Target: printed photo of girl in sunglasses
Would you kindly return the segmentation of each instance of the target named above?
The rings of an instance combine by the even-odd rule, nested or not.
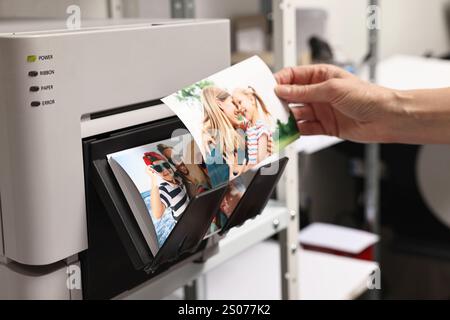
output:
[[[189,202],[189,198],[181,176],[174,171],[166,158],[157,152],[146,152],[143,158],[147,166],[147,173],[150,177],[151,190],[150,195],[150,202],[153,215],[156,219],[160,219],[166,210],[166,209],[170,209],[173,219],[177,221],[186,208]]]
[[[194,142],[191,135],[184,135],[122,151],[109,155],[122,167],[133,183],[139,193],[134,199],[142,199],[151,218],[157,239],[158,247],[162,246],[178,221],[185,211],[191,199],[195,196],[211,188],[208,172],[205,166],[192,160],[192,154],[199,151]],[[217,231],[217,225],[211,225],[211,233]],[[123,192],[129,192],[133,188],[128,188]]]

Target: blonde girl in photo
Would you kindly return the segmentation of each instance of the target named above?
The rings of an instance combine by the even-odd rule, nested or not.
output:
[[[260,95],[251,87],[246,88],[238,88],[233,91],[233,100],[243,114],[246,120],[246,140],[248,159],[249,165],[254,165],[262,161],[271,155],[273,142],[271,128],[273,122],[272,117]]]
[[[203,149],[208,156],[214,158],[221,157],[224,163],[220,164],[215,163],[208,171],[210,175],[212,184],[214,186],[232,179],[241,173],[246,170],[245,149],[245,138],[241,132],[244,125],[244,118],[235,104],[231,95],[226,91],[215,86],[207,87],[202,90],[201,99],[204,110],[203,133]],[[227,166],[227,163],[232,165]],[[206,162],[211,163],[211,161]]]

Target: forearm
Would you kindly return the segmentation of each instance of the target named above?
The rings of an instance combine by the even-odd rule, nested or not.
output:
[[[265,134],[261,136],[258,141],[258,154],[257,159],[258,163],[262,161],[268,157],[269,156],[268,151],[268,138]]]
[[[162,216],[164,212],[165,208],[161,201],[158,189],[153,187],[151,191],[150,204],[151,204],[152,212],[154,216],[156,219],[160,219]]]
[[[444,88],[442,89],[416,90],[404,91],[396,91],[393,104],[397,111],[391,123],[392,129],[391,142],[418,144],[450,144],[450,88]]]

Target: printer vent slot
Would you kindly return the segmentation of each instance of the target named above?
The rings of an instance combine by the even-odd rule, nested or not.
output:
[[[140,103],[130,105],[116,108],[103,111],[97,112],[90,114],[90,119],[92,120],[101,118],[109,116],[128,112],[145,108],[153,106],[162,104],[161,100],[159,99],[154,99],[156,100],[152,100]]]

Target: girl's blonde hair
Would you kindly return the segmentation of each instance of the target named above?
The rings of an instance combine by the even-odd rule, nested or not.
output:
[[[222,154],[229,155],[245,147],[245,142],[243,138],[233,127],[230,121],[220,107],[218,102],[224,102],[227,98],[231,96],[229,93],[224,90],[217,87],[211,86],[212,87],[207,87],[202,90],[201,99],[204,110],[204,139],[203,143],[206,150],[210,151],[209,144],[211,142],[218,148]]]
[[[262,115],[265,119],[267,121],[270,123],[272,122],[272,116],[267,107],[263,99],[262,98],[256,91],[253,87],[249,86],[248,87],[244,89],[242,88],[236,89],[236,91],[240,91],[244,94],[246,95],[250,95],[254,97],[256,103],[256,107],[257,111],[261,110],[262,111]]]

